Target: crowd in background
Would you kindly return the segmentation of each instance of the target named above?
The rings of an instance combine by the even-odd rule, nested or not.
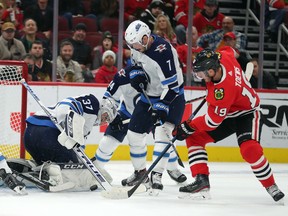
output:
[[[59,34],[58,41],[59,47],[57,61],[57,81],[70,82],[109,83],[117,72],[117,62],[118,50],[123,50],[123,67],[130,65],[130,49],[124,44],[123,49],[118,48],[118,27],[119,5],[118,0],[60,0],[59,5]],[[54,40],[52,36],[53,24],[53,0],[0,0],[0,25],[1,29],[0,46],[0,60],[23,60],[28,63],[29,73],[29,80],[36,81],[52,81],[52,45]],[[178,53],[184,76],[187,70],[187,63],[188,47],[187,43],[188,11],[188,0],[144,0],[140,1],[130,0],[125,0],[124,7],[124,29],[132,21],[139,19],[146,23],[153,33],[163,37],[173,45]],[[223,49],[227,46],[235,48],[237,60],[245,72],[247,62],[252,61],[255,66],[254,70],[258,70],[256,58],[252,58],[246,50],[248,41],[246,35],[234,29],[235,24],[233,18],[219,12],[219,0],[195,0],[193,8],[192,47],[192,61],[201,50],[208,47],[216,51]],[[266,0],[265,29],[273,42],[277,36],[278,28],[280,24],[288,20],[288,0]],[[273,76],[265,75],[263,79],[263,88],[277,88]],[[203,85],[194,79],[191,85]],[[258,83],[256,74],[252,81]]]

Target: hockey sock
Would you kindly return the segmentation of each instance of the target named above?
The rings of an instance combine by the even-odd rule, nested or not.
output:
[[[252,170],[256,177],[265,188],[270,186],[275,183],[272,171],[269,163],[265,156],[264,156],[262,147],[260,145],[257,141],[253,140],[249,140],[244,142],[240,145],[240,151],[243,158],[243,159],[249,163],[252,169]]]

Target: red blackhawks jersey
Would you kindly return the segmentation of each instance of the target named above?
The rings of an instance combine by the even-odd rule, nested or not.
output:
[[[208,131],[216,129],[221,123],[225,118],[232,118],[247,114],[252,112],[259,107],[260,100],[256,92],[251,86],[249,82],[246,78],[243,72],[234,55],[234,51],[230,46],[225,49],[219,51],[220,55],[220,61],[223,73],[221,80],[217,83],[210,82],[206,83],[207,89],[207,94],[206,98],[208,107],[208,109],[205,115],[198,117],[190,122],[190,126],[196,130],[201,130]]]

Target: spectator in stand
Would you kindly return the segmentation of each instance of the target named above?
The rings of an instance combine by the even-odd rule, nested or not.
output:
[[[262,88],[265,89],[277,89],[276,81],[275,80],[273,76],[268,72],[263,70],[262,83]],[[258,59],[256,58],[254,58],[250,61],[253,63],[254,67],[252,76],[250,80],[251,86],[254,88],[258,88],[258,79],[260,71],[259,70]]]
[[[59,2],[59,15],[62,16],[67,19],[69,26],[70,30],[71,29],[73,28],[72,21],[73,17],[84,17],[84,16],[88,18],[94,19],[96,23],[96,15],[92,14],[90,14],[86,15],[84,12],[84,8],[83,4],[81,0],[62,0],[60,1]]]
[[[0,4],[0,30],[1,28],[1,27],[4,22],[2,19],[2,17],[4,10],[4,6],[1,2]]]
[[[24,46],[27,53],[31,50],[32,44],[35,41],[41,41],[43,45],[44,53],[43,58],[45,59],[52,60],[52,54],[50,48],[48,39],[45,37],[38,37],[37,34],[37,25],[36,21],[30,18],[24,20],[24,26],[23,31],[25,34],[21,37],[20,41],[21,40]]]
[[[204,9],[200,12],[197,13],[193,18],[193,24],[196,28],[200,37],[203,34],[209,33],[217,29],[221,29],[222,27],[222,21],[225,16],[221,13],[219,11],[218,0],[206,0],[205,4],[204,5]]]
[[[224,47],[224,42],[223,38],[225,33],[229,32],[233,32],[235,34],[236,38],[236,48],[240,51],[245,50],[246,48],[247,41],[247,37],[243,34],[239,32],[234,30],[234,22],[232,18],[228,16],[223,17],[222,25],[222,29],[218,29],[210,33],[204,34],[203,35],[199,37],[198,44],[200,46],[203,48],[207,48],[208,47],[214,51],[218,49],[219,50],[223,45]]]
[[[227,49],[225,48],[228,46],[232,47],[235,51],[235,57],[240,65],[243,71],[246,71],[246,67],[247,63],[251,60],[251,57],[249,53],[245,50],[243,50],[239,51],[236,47],[236,37],[234,33],[232,32],[229,32],[225,33],[223,38],[224,40],[224,45],[226,45],[219,50]]]
[[[178,45],[176,48],[180,61],[182,64],[182,68],[183,74],[186,74],[187,68],[186,69],[187,64],[188,46],[187,42],[186,44]],[[192,26],[192,57],[191,55],[192,59],[191,61],[192,63],[195,58],[195,57],[199,52],[203,50],[203,48],[198,46],[197,44],[198,36],[198,32],[195,26]],[[186,32],[186,40],[188,40],[188,35]],[[185,76],[184,77],[185,79]]]
[[[7,5],[5,10],[3,12],[2,17],[2,21],[7,22],[12,22],[15,26],[18,34],[19,33],[22,31],[23,27],[23,14],[18,6],[17,7],[16,0],[9,0],[5,2],[7,3]]]
[[[285,1],[283,0],[266,0],[265,3],[265,28],[270,37],[268,38],[273,42],[277,42],[278,36],[278,32],[279,26],[285,21],[287,14],[288,10],[288,7],[285,6]]]
[[[50,40],[53,27],[53,9],[48,4],[48,0],[37,0],[37,4],[27,7],[24,11],[24,20],[28,18],[31,18],[36,21],[38,29],[38,31],[39,31],[43,32],[46,37],[46,38]]]
[[[174,14],[176,22],[175,32],[177,36],[178,43],[179,45],[184,44],[185,44],[186,40],[186,30],[188,26],[188,18],[189,0],[178,0],[177,2],[176,0]],[[197,0],[192,2],[194,7],[193,13],[194,17],[197,11],[198,12],[200,8],[203,9],[205,0]]]
[[[197,12],[201,12],[204,8],[204,5],[206,0],[194,0],[193,3],[193,12],[194,16]]]
[[[82,74],[82,70],[80,64],[76,61],[72,60],[73,53],[74,49],[72,43],[66,40],[65,40],[61,42],[60,47],[60,54],[57,58],[57,81],[66,82],[83,82],[84,80]]]
[[[148,7],[151,2],[151,0],[142,0],[138,1],[132,0],[125,0],[124,5],[124,19],[125,23],[127,26],[133,21],[140,18],[141,13]]]
[[[93,67],[91,68],[96,69],[97,69],[102,66],[103,63],[102,60],[103,53],[108,50],[110,50],[114,52],[115,53],[117,53],[118,49],[117,48],[114,44],[114,40],[112,35],[110,31],[107,31],[103,33],[103,36],[101,45],[94,47],[94,52]]]
[[[112,81],[114,77],[117,72],[117,67],[114,66],[114,65],[116,61],[116,55],[113,51],[109,50],[108,50],[104,52],[102,57],[103,65],[99,68],[92,72],[95,74],[95,82],[98,83],[109,83]]]
[[[93,69],[98,69],[103,64],[102,59],[103,53],[108,50],[110,50],[114,52],[114,53],[118,53],[118,48],[119,47],[115,46],[113,37],[110,31],[107,31],[103,33],[103,38],[101,44],[101,45],[95,47],[94,50]],[[130,57],[131,53],[132,52],[128,49],[124,49],[123,47],[123,66],[125,65],[125,61]],[[115,58],[115,65],[117,63]]]
[[[102,29],[100,27],[100,24],[103,18],[113,18],[118,19],[119,17],[119,7],[118,0],[92,0],[91,3],[91,14],[95,15],[96,17],[98,28],[98,29]]]
[[[35,75],[34,71],[35,65],[35,59],[33,55],[29,53],[27,53],[23,58],[23,60],[26,64],[27,62],[28,70],[28,81],[33,81],[33,77],[35,79],[34,77]]]
[[[156,19],[160,14],[164,14],[163,10],[164,8],[164,4],[162,0],[152,0],[152,1],[149,5],[147,9],[141,13],[140,18],[140,20],[147,24],[151,31],[153,31]]]
[[[34,78],[31,80],[36,81],[45,81],[47,82],[52,81],[52,63],[48,60],[43,58],[44,54],[44,53],[43,43],[40,41],[35,40],[37,41],[32,42],[31,51],[30,49],[30,54],[34,56],[35,60],[34,73],[35,76],[31,77]]]
[[[3,60],[21,60],[26,53],[25,48],[22,42],[19,40],[15,38],[15,33],[16,29],[14,24],[11,22],[5,22],[2,26],[1,32],[2,34],[0,37],[0,59]]]
[[[172,27],[168,17],[163,14],[159,14],[161,15],[158,15],[155,21],[154,28],[153,32],[161,37],[165,38],[168,42],[169,42],[175,47],[177,47],[177,38],[175,33]]]
[[[72,37],[67,39],[67,40],[71,42],[74,48],[74,50],[72,58],[73,60],[78,62],[79,63],[81,67],[83,72],[88,73],[90,70],[92,63],[92,49],[90,45],[85,41],[87,28],[85,24],[83,23],[78,23],[75,27],[74,32]]]

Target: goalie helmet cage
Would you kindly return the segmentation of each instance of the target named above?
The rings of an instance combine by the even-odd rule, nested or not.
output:
[[[25,150],[23,142],[24,131],[26,127],[26,123],[25,120],[27,116],[27,91],[25,87],[21,84],[20,80],[23,78],[27,81],[28,73],[28,68],[27,64],[23,61],[5,60],[0,60],[0,99],[1,103],[0,114],[0,152],[7,158],[25,158]]]

